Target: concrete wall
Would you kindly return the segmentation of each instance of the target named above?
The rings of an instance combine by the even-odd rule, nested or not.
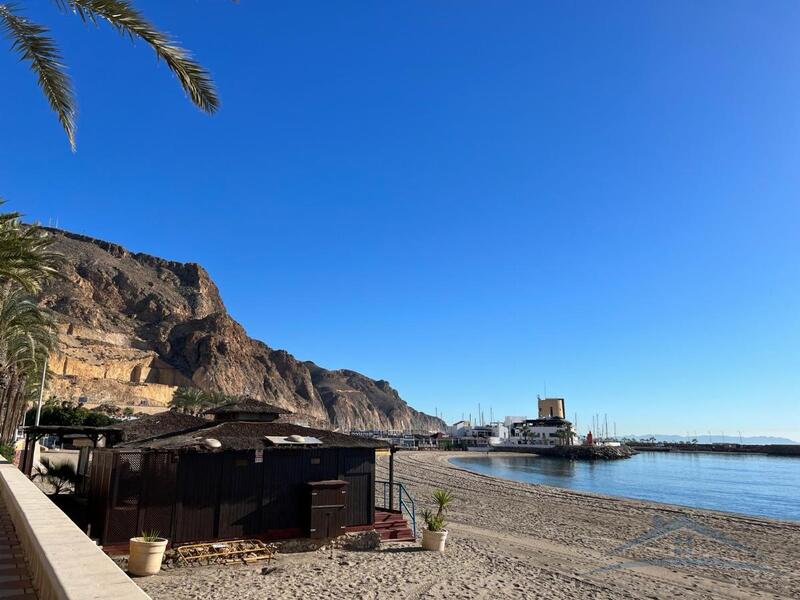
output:
[[[131,600],[149,600],[148,596],[125,575],[103,551],[79,530],[67,516],[15,467],[0,459],[0,497],[10,515],[30,570],[39,600],[96,600],[100,599]]]

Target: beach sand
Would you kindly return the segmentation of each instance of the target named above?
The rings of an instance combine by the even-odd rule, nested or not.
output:
[[[217,566],[173,569],[151,578],[134,579],[154,600],[349,598],[382,599],[451,598],[665,598],[800,598],[800,524],[603,496],[510,481],[475,474],[450,465],[446,460],[461,453],[401,452],[395,456],[395,480],[403,482],[416,500],[418,516],[434,488],[448,488],[456,496],[449,517],[447,550],[441,554],[421,551],[417,544],[391,544],[373,552],[332,551],[280,555],[271,574],[261,575],[261,566]],[[659,532],[674,526],[677,530],[624,548],[660,525]],[[377,478],[386,480],[388,459],[379,459]]]

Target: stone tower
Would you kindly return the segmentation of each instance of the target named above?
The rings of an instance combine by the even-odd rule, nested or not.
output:
[[[551,418],[555,417],[563,419],[565,418],[565,406],[563,398],[544,398],[538,397],[538,418]]]

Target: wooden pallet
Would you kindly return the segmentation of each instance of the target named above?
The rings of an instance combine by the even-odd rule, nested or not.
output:
[[[229,564],[242,562],[249,563],[263,560],[272,561],[277,551],[277,547],[273,544],[266,544],[259,540],[237,540],[221,542],[210,542],[180,546],[176,550],[178,555],[186,565],[195,565],[204,561],[208,563]]]

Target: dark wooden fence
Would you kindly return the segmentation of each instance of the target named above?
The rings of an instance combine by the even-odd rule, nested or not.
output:
[[[307,535],[310,515],[308,482],[342,478],[348,482],[346,526],[372,525],[374,521],[375,462],[373,449],[330,449],[271,449],[257,455],[255,451],[211,453],[107,450],[96,450],[93,456],[90,487],[91,532],[105,544],[123,543],[143,531],[157,531],[173,543],[218,539],[231,539],[249,537],[294,537]]]

